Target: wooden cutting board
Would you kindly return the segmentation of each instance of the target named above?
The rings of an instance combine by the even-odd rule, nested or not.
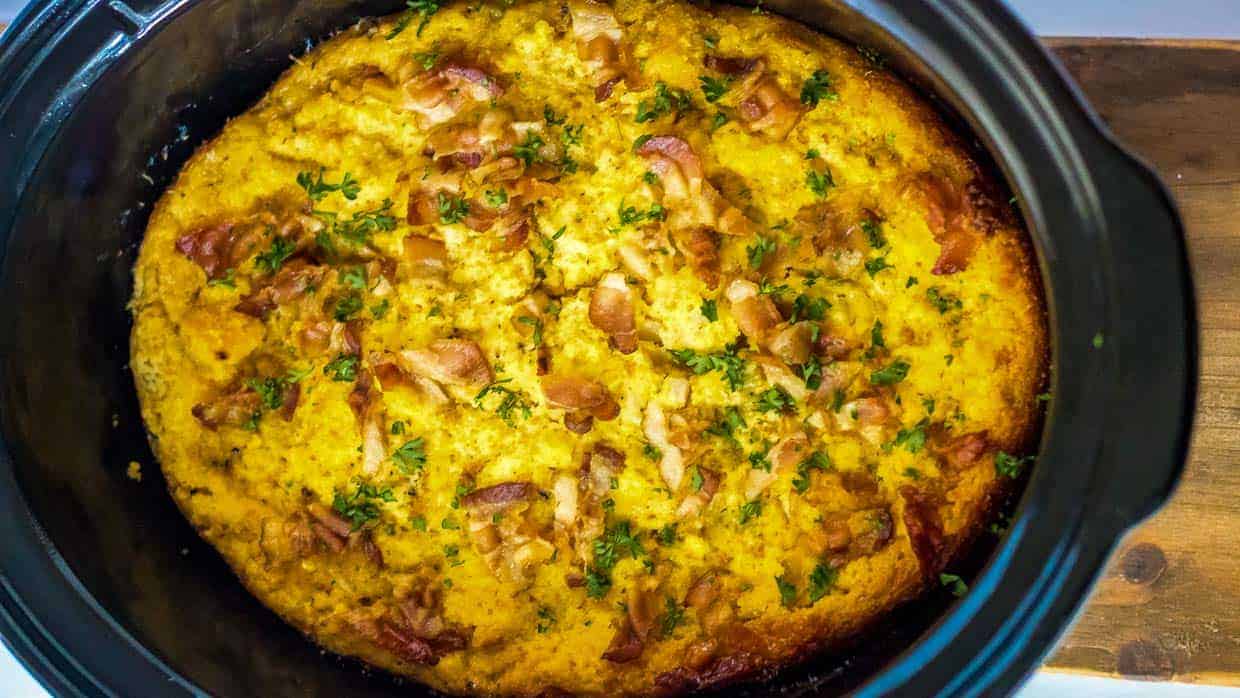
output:
[[[1184,219],[1199,306],[1201,369],[1195,427],[1184,479],[1168,505],[1124,539],[1084,611],[1049,662],[1047,668],[1140,678],[1240,685],[1240,465],[1240,42],[1204,41],[1146,41],[1103,39],[1048,39],[1044,42],[1056,53],[1119,139],[1153,166],[1170,187]]]
[[[1086,607],[1047,664],[1047,669],[1136,678],[1240,685],[1240,465],[1240,42],[1053,38],[1044,41],[1062,61],[1120,140],[1155,167],[1175,195],[1185,222],[1198,299],[1201,330],[1201,373],[1195,429],[1184,479],[1168,506],[1125,538]]]

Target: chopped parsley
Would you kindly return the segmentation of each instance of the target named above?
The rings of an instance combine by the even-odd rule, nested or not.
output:
[[[771,443],[765,440],[759,446],[758,450],[749,453],[747,458],[752,469],[759,469],[768,472],[772,470],[772,464],[768,457],[771,447]]]
[[[1003,451],[999,451],[995,457],[995,468],[998,475],[1014,479],[1019,476],[1025,464],[1032,463],[1034,459],[1034,456],[1018,457],[1009,454]]]
[[[712,117],[711,126],[711,131],[717,130],[727,123],[729,120],[728,116],[723,111],[717,111],[715,115]]]
[[[587,597],[595,599],[601,599],[605,597],[612,585],[610,576],[593,569],[587,570],[585,582]]]
[[[903,381],[907,376],[910,366],[908,362],[901,360],[896,360],[887,366],[881,369],[873,371],[870,376],[870,383],[874,385],[891,385]]]
[[[295,252],[295,244],[277,235],[272,241],[271,247],[266,252],[258,254],[255,260],[255,267],[269,274],[273,274],[279,270],[284,263]]]
[[[826,197],[828,190],[834,187],[835,183],[829,169],[822,172],[813,169],[806,170],[806,183],[808,188],[818,197]]]
[[[691,107],[691,100],[689,95],[686,91],[676,88],[670,88],[664,81],[657,81],[655,88],[655,93],[653,99],[649,100],[644,99],[639,102],[635,116],[635,122],[640,123],[651,121],[675,111],[678,115]]]
[[[700,470],[696,465],[692,469],[690,481],[690,488],[695,492],[700,492],[705,482],[704,478]]]
[[[881,224],[870,219],[866,219],[861,222],[860,226],[870,246],[875,249],[879,249],[886,246],[887,242],[881,231]]]
[[[717,302],[712,299],[704,299],[700,307],[701,315],[711,322],[716,322],[718,319],[718,315]]]
[[[661,635],[665,639],[670,638],[674,633],[675,629],[684,622],[684,610],[676,600],[668,594],[665,598],[665,611],[660,620]]]
[[[723,418],[705,429],[704,433],[725,438],[739,445],[736,435],[737,431],[747,426],[745,420],[736,406],[726,406],[723,411]]]
[[[887,263],[885,256],[872,259],[866,261],[864,267],[869,276],[872,278],[881,271],[894,268],[894,266]]]
[[[815,566],[809,577],[808,595],[810,602],[814,603],[826,595],[833,586],[838,576],[838,570],[820,563]]]
[[[441,56],[439,50],[433,50],[425,52],[415,52],[413,55],[414,61],[420,65],[424,71],[429,71],[435,66]]]
[[[354,315],[362,310],[364,305],[361,295],[355,291],[353,291],[337,298],[334,305],[333,316],[338,322],[346,322]]]
[[[623,521],[609,526],[601,537],[594,539],[593,546],[594,564],[587,573],[586,578],[587,595],[591,598],[603,598],[611,587],[611,572],[617,562],[626,556],[635,559],[645,555],[645,551],[639,540],[632,534],[629,522]]]
[[[340,192],[347,200],[355,200],[360,190],[360,183],[348,172],[344,173],[341,182],[334,184],[324,181],[323,176],[326,168],[320,167],[316,180],[312,173],[308,171],[299,172],[296,178],[297,183],[304,189],[311,200],[317,203],[332,192]]]
[[[493,208],[500,208],[507,204],[509,199],[508,195],[505,189],[501,188],[497,190],[486,190],[484,193],[484,198],[488,205]]]
[[[648,442],[643,445],[642,453],[649,461],[659,461],[662,456],[661,450],[652,444]]]
[[[389,40],[393,39],[405,30],[414,18],[420,19],[415,35],[420,37],[431,18],[435,14],[441,9],[441,0],[406,0],[407,9],[405,13],[385,38]]]
[[[314,211],[315,215],[331,223],[331,232],[354,245],[365,244],[369,239],[370,235],[377,231],[390,231],[395,229],[396,219],[388,213],[393,205],[391,199],[385,199],[377,208],[354,213],[350,218],[344,219],[338,213],[327,211]],[[330,253],[334,251],[334,244],[326,231],[321,231],[316,237],[316,243]]]
[[[677,534],[677,528],[676,524],[665,524],[656,534],[656,539],[660,545],[667,546],[671,545],[676,542]]]
[[[941,573],[939,577],[941,585],[947,589],[956,597],[962,597],[968,592],[968,586],[959,575],[945,573]]]
[[[557,621],[552,610],[547,607],[540,607],[537,611],[537,615],[539,620],[535,627],[537,634],[546,634]]]
[[[561,116],[557,115],[550,105],[545,104],[543,110],[544,119],[548,125],[555,126],[565,124],[567,120],[567,114]]]
[[[1104,337],[1103,333],[1099,331],[1094,336],[1092,340],[1092,345],[1094,349],[1101,349],[1104,345]]]
[[[746,248],[749,266],[753,269],[759,269],[763,264],[767,256],[774,253],[778,245],[775,240],[759,235],[755,237],[755,243]]]
[[[902,446],[908,451],[915,454],[921,451],[925,445],[927,438],[926,427],[929,427],[929,420],[924,418],[912,427],[907,429],[901,428],[892,442],[886,445],[886,450],[890,450],[890,448]]]
[[[332,381],[343,382],[351,382],[355,380],[359,363],[359,359],[356,355],[341,353],[334,359],[324,366],[323,373],[331,377]]]
[[[821,69],[814,71],[812,75],[804,81],[800,95],[800,99],[802,103],[811,107],[817,107],[821,100],[835,101],[839,96],[831,89],[831,80],[828,71]]]
[[[428,530],[428,522],[424,515],[418,515],[410,518],[410,524],[413,529],[418,531],[425,532]]]
[[[390,301],[385,298],[374,304],[370,307],[371,315],[377,320],[382,319],[390,309]]]
[[[905,288],[910,288],[918,284],[919,282],[918,278],[914,276],[908,276],[906,283]]]
[[[406,474],[410,474],[423,470],[427,459],[424,448],[424,440],[421,436],[406,442],[392,453],[392,457],[401,471]]]
[[[781,412],[794,407],[795,405],[793,398],[780,387],[774,386],[760,394],[756,402],[755,407],[759,412]]]
[[[797,492],[803,494],[808,490],[811,484],[810,470],[828,471],[832,466],[829,456],[824,451],[815,451],[799,463],[796,470],[796,475],[792,480],[792,485]]]
[[[670,353],[674,359],[691,370],[695,375],[701,375],[713,371],[720,371],[731,390],[739,390],[745,383],[745,360],[737,355],[735,345],[728,345],[723,353],[701,354],[691,349],[671,350]]]
[[[798,373],[803,380],[807,389],[812,390],[817,390],[821,385],[823,376],[822,369],[819,359],[815,356],[810,356],[807,362],[800,365],[798,369]]]
[[[708,76],[699,76],[699,80],[704,97],[708,103],[713,103],[719,100],[727,90],[729,88],[731,80],[727,78],[720,79]]]
[[[786,607],[791,607],[796,603],[798,591],[795,585],[787,580],[782,576],[776,576],[775,580],[779,593],[782,605]]]
[[[341,283],[354,289],[361,290],[365,290],[367,280],[365,268],[362,266],[352,266],[341,268],[338,272],[338,278]]]
[[[470,203],[461,197],[452,197],[443,192],[439,192],[437,199],[437,209],[441,223],[452,224],[458,223],[466,217],[470,212]]]
[[[940,314],[944,314],[953,309],[958,310],[962,309],[963,305],[961,300],[957,297],[943,292],[939,287],[936,286],[927,288],[926,295],[928,302],[938,310]]]
[[[801,294],[794,300],[792,313],[788,322],[795,323],[801,320],[807,320],[820,321],[824,320],[826,311],[831,305],[825,298],[813,297],[806,294]]]
[[[504,384],[510,382],[512,378],[495,381],[482,388],[474,398],[475,406],[484,410],[483,403],[485,398],[492,393],[502,395],[502,399],[496,409],[496,413],[509,427],[515,427],[515,422],[512,413],[514,409],[520,411],[524,419],[529,419],[531,415],[531,404],[523,394],[508,388]]]
[[[765,277],[759,281],[759,295],[771,295],[778,296],[790,290],[789,284],[775,284]]]
[[[389,502],[396,501],[391,488],[377,489],[374,485],[367,483],[359,483],[356,490],[350,495],[339,492],[334,493],[333,508],[336,512],[349,521],[353,530],[357,530],[367,523],[378,518],[381,512],[374,500]]]
[[[648,211],[640,211],[635,207],[630,205],[626,206],[622,198],[618,211],[618,218],[621,226],[635,224],[647,220],[656,221],[663,220],[666,216],[666,210],[659,204],[653,204]]]
[[[540,136],[532,131],[526,134],[525,140],[513,147],[513,155],[522,160],[527,167],[540,160],[539,150],[544,146],[544,142]]]
[[[756,499],[742,505],[739,509],[739,524],[744,525],[751,520],[760,516],[762,512],[762,501]]]
[[[543,341],[543,323],[541,319],[535,317],[522,315],[516,318],[517,322],[530,326],[533,330],[531,340],[534,347],[538,347],[542,345]]]

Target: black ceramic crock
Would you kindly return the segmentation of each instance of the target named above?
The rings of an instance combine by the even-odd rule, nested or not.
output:
[[[257,99],[299,52],[358,18],[399,10],[392,0],[50,0],[27,7],[0,41],[0,598],[0,630],[12,651],[55,694],[73,696],[397,696],[429,692],[324,654],[254,601],[176,511],[146,444],[127,365],[131,268],[151,205],[194,149]],[[1195,313],[1181,226],[1167,193],[1151,172],[1113,142],[1045,51],[997,0],[789,0],[764,7],[880,51],[898,71],[938,101],[1006,177],[1032,233],[1046,295],[1052,341],[1052,391],[1038,458],[1004,537],[980,548],[966,598],[937,594],[911,605],[849,652],[821,657],[735,691],[750,694],[972,695],[1008,692],[1038,664],[1074,616],[1117,538],[1166,499],[1182,468],[1194,401],[1197,348]],[[125,477],[131,459],[146,465],[140,484]]]

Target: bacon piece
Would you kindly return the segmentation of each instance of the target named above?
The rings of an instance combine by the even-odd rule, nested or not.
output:
[[[759,287],[754,283],[741,279],[736,279],[730,283],[725,292],[726,299],[732,304],[732,311],[741,330],[754,345],[763,345],[768,333],[783,320],[770,295],[759,294]]]
[[[720,276],[719,238],[705,227],[673,230],[672,239],[685,258],[695,275],[705,283],[709,289],[717,288]]]
[[[926,493],[910,485],[904,485],[898,490],[904,501],[903,520],[908,531],[911,546],[919,561],[923,576],[929,583],[935,580],[947,561],[945,557],[946,545],[937,503]]]
[[[548,375],[541,378],[542,391],[550,406],[568,411],[586,415],[602,421],[609,421],[618,417],[620,407],[605,385],[598,381],[574,376],[564,376]]]
[[[886,508],[877,508],[862,513],[865,526],[862,532],[855,537],[850,546],[850,550],[857,556],[872,555],[885,547],[892,540],[894,533],[894,524],[890,511]]]
[[[686,496],[677,509],[676,514],[678,518],[683,519],[699,514],[710,502],[718,490],[722,480],[720,472],[701,466],[697,466],[697,470],[702,479],[702,485],[699,490]]]
[[[240,426],[248,423],[261,408],[261,397],[250,387],[242,387],[204,403],[199,403],[193,406],[190,413],[205,427],[214,431],[221,425]]]
[[[621,664],[633,661],[640,657],[644,648],[644,643],[633,627],[629,619],[626,615],[622,620],[607,650],[603,653],[602,658],[612,663]]]
[[[595,102],[601,102],[611,97],[615,85],[626,78],[627,51],[623,43],[623,33],[611,8],[601,3],[587,0],[570,2],[569,7],[579,56],[591,70],[595,86]]]
[[[743,236],[753,233],[753,225],[741,211],[727,202],[713,185],[706,181],[700,159],[687,142],[676,136],[662,135],[650,138],[638,148],[637,153],[650,161],[650,169],[658,175],[663,187],[664,200],[674,208],[669,221],[673,228],[707,227],[727,235]]]
[[[864,397],[844,404],[836,414],[837,427],[842,431],[856,431],[872,444],[882,443],[885,429],[893,417],[893,413],[885,401],[879,397]]]
[[[405,261],[410,265],[413,275],[420,278],[433,277],[443,277],[447,272],[447,264],[448,258],[444,242],[420,235],[407,235],[403,242],[403,249]]]
[[[746,500],[753,500],[759,496],[785,472],[792,469],[806,457],[810,442],[804,433],[795,433],[782,439],[773,446],[767,454],[767,459],[771,465],[769,469],[751,468],[747,471],[744,493]]]
[[[432,70],[420,73],[404,85],[405,97],[403,107],[420,115],[423,129],[451,120],[467,106],[497,98],[504,93],[504,89],[491,75],[481,68],[458,59],[448,59]]]
[[[649,402],[646,408],[643,423],[643,431],[648,441],[662,453],[659,465],[660,473],[665,483],[673,491],[678,490],[685,471],[685,464],[682,450],[670,441],[666,416],[657,402]]]
[[[780,388],[795,400],[799,402],[804,401],[811,396],[811,392],[806,388],[803,378],[793,373],[791,369],[784,363],[772,357],[760,355],[753,358],[758,365],[767,381]]]
[[[908,189],[920,195],[926,206],[926,222],[940,248],[940,254],[932,270],[935,275],[949,275],[965,270],[981,241],[982,235],[991,234],[1006,217],[980,183],[973,181],[962,187],[949,177],[930,173],[923,173],[914,179]]]
[[[556,502],[555,515],[556,527],[572,544],[580,560],[591,560],[593,541],[604,533],[606,513],[601,503],[609,496],[612,480],[625,466],[624,455],[604,443],[597,443],[586,454],[575,478],[564,474],[555,481],[553,489]]]
[[[732,77],[736,77],[750,73],[756,68],[761,68],[765,65],[763,60],[758,58],[726,57],[711,54],[704,57],[704,65],[711,70]]]
[[[441,339],[433,342],[424,349],[402,351],[399,355],[404,361],[411,372],[425,377],[442,384],[474,386],[484,385],[493,379],[493,373],[481,348],[475,341],[464,339]]]
[[[472,492],[459,500],[469,513],[468,532],[476,548],[492,571],[501,577],[513,582],[529,582],[531,567],[549,559],[555,552],[554,546],[536,535],[523,519],[522,514],[527,510],[536,490],[530,482],[507,482]]]
[[[815,355],[832,360],[838,360],[846,358],[852,349],[852,344],[843,338],[826,334],[822,332],[814,343],[813,350]]]
[[[264,320],[270,312],[279,306],[303,295],[321,282],[327,271],[326,267],[315,265],[302,258],[296,258],[286,262],[267,284],[257,288],[238,302],[233,310]]]
[[[803,111],[800,103],[782,89],[773,73],[765,71],[760,64],[754,66],[748,75],[735,90],[741,122],[749,131],[761,133],[777,140],[783,140],[797,123]]]
[[[712,570],[704,573],[694,580],[687,591],[683,601],[683,605],[701,612],[706,610],[718,600],[723,589],[722,581],[718,573]]]
[[[809,361],[813,344],[813,329],[811,323],[805,322],[799,322],[794,324],[786,325],[773,334],[768,342],[767,347],[775,356],[788,365],[798,365]]]
[[[612,272],[602,276],[593,291],[589,307],[589,319],[594,326],[608,334],[610,345],[623,354],[633,353],[637,348],[637,342],[633,295],[622,274]]]
[[[449,626],[443,617],[441,596],[434,587],[428,586],[399,602],[398,608],[405,624],[414,636],[430,643],[437,652],[464,650],[468,645],[473,629]]]
[[[352,532],[352,528],[349,522],[341,517],[334,511],[316,502],[307,507],[311,520],[309,525],[315,537],[327,547],[331,552],[338,553],[344,550]]]
[[[960,470],[968,467],[975,463],[989,448],[988,432],[984,430],[962,435],[943,442],[947,434],[937,433],[932,433],[932,439],[942,444],[936,446],[935,451],[948,468],[955,470]]]
[[[281,417],[287,422],[292,420],[299,402],[301,389],[299,383],[292,383],[285,388],[283,396],[283,401],[280,410]]]
[[[433,666],[441,659],[428,642],[415,636],[409,629],[387,620],[383,620],[378,623],[378,634],[374,641],[382,647],[403,660],[413,663]]]
[[[216,280],[224,277],[231,257],[231,251],[234,240],[232,223],[222,223],[197,229],[178,238],[175,243],[176,249],[203,269],[209,279]]]

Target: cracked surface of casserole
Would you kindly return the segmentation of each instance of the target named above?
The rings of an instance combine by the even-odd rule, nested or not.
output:
[[[881,59],[771,15],[669,2],[572,3],[422,7],[357,25],[299,58],[263,99],[198,151],[154,209],[135,271],[132,367],[153,446],[177,504],[259,599],[323,646],[453,693],[509,694],[682,692],[758,674],[855,635],[899,603],[938,585],[956,553],[986,527],[991,502],[1022,467],[1036,428],[1047,353],[1040,295],[1025,236],[1007,203],[931,110],[881,67]]]

